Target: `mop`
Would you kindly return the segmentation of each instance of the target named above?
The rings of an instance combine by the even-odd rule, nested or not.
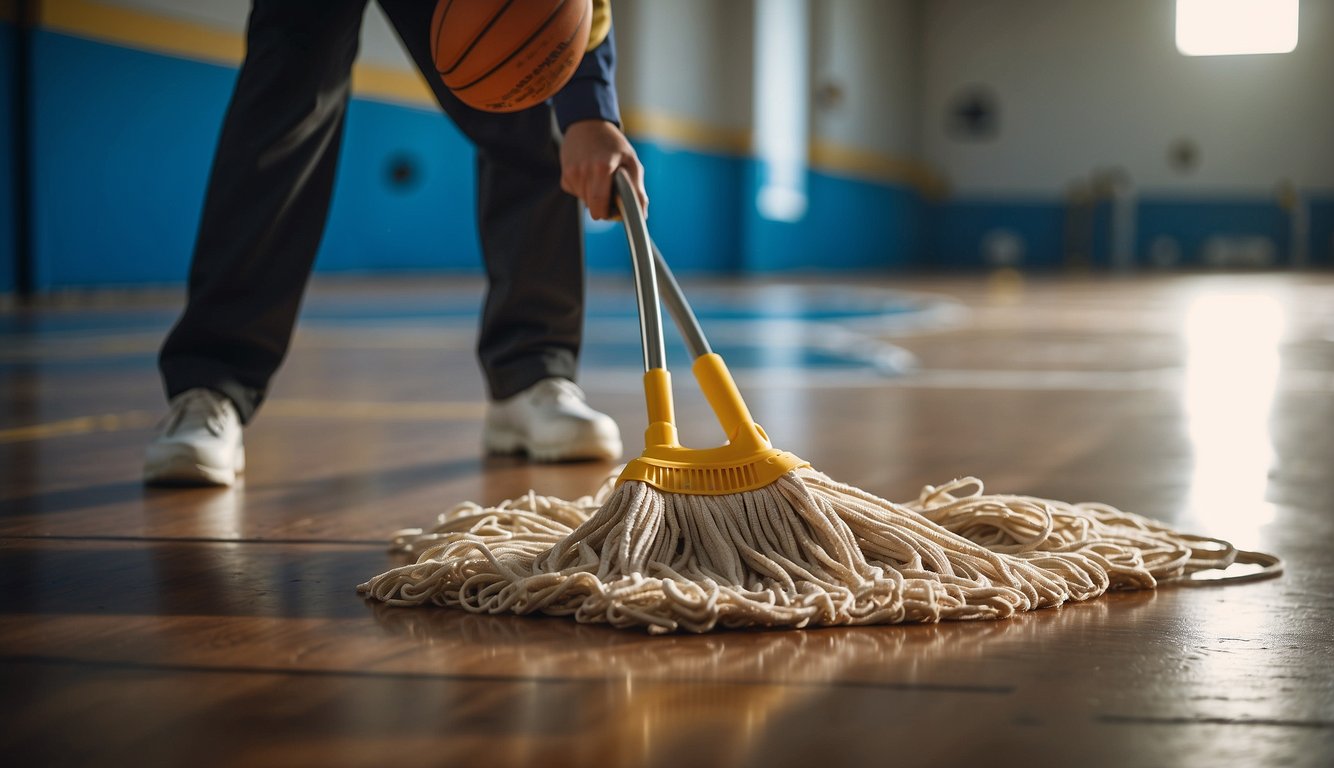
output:
[[[467,501],[441,514],[434,529],[400,531],[394,548],[415,555],[416,561],[376,576],[358,587],[360,593],[397,607],[433,604],[492,614],[548,614],[656,633],[750,627],[805,627],[1005,618],[1019,612],[1091,599],[1111,590],[1150,589],[1167,582],[1191,583],[1240,563],[1251,567],[1244,579],[1278,575],[1283,563],[1272,555],[1243,551],[1224,541],[1189,534],[1150,519],[1097,503],[1074,504],[1018,495],[988,495],[975,477],[924,488],[916,500],[898,504],[830,478],[790,452],[776,449],[749,412],[722,358],[713,352],[665,259],[653,244],[627,176],[617,173],[616,196],[633,260],[645,370],[644,382],[649,424],[644,452],[592,495],[571,501],[530,493],[489,508]],[[660,297],[667,305],[694,360],[691,371],[729,440],[719,448],[693,449],[679,445],[661,329]]]

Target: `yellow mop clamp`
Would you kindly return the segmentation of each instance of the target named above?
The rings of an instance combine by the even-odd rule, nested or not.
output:
[[[727,445],[710,449],[694,449],[681,446],[677,438],[670,385],[670,373],[662,368],[645,373],[644,382],[649,418],[644,452],[625,467],[617,481],[618,485],[628,480],[638,480],[670,493],[720,495],[758,489],[771,484],[788,471],[811,464],[792,453],[774,448],[762,428],[754,422],[722,358],[714,352],[698,357],[692,367],[701,390],[712,407],[728,437]]]

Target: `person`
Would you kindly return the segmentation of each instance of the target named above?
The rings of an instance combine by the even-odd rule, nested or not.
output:
[[[145,454],[144,479],[149,484],[231,485],[244,469],[243,427],[252,421],[285,354],[327,217],[366,0],[253,0],[247,24],[247,49],[218,140],[190,269],[186,306],[160,348],[159,367],[170,410]],[[641,164],[621,129],[614,83],[615,49],[608,0],[594,0],[589,48],[569,82],[545,104],[509,114],[474,111],[450,93],[436,72],[428,42],[434,4],[419,0],[377,0],[412,59],[426,77],[442,109],[476,147],[478,227],[488,286],[476,348],[490,394],[482,440],[488,452],[525,454],[534,461],[611,460],[622,453],[616,422],[589,406],[575,381],[583,318],[582,202],[596,220],[612,218],[612,173],[623,167],[634,181],[641,205],[647,206]]]

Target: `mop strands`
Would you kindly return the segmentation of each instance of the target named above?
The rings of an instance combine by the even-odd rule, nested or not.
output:
[[[490,508],[467,502],[445,512],[433,531],[405,531],[394,541],[398,550],[418,555],[418,562],[390,570],[360,586],[361,592],[394,605],[447,604],[480,613],[544,613],[658,632],[705,632],[719,627],[844,625],[1004,618],[1017,612],[1095,598],[1109,589],[1145,589],[1241,561],[1265,565],[1260,575],[1276,575],[1279,564],[1267,556],[1242,552],[1224,542],[1182,534],[1146,518],[1098,504],[1073,504],[1022,496],[985,495],[981,482],[971,477],[924,489],[917,500],[897,505],[803,467],[758,490],[720,496],[663,493],[642,482],[608,483],[595,495],[571,501],[531,493]]]
[[[1148,589],[1245,563],[1260,567],[1247,578],[1277,575],[1282,569],[1277,557],[1238,550],[1226,542],[1181,533],[1157,522],[1101,504],[1072,504],[1024,496],[986,495],[980,480],[966,478],[924,489],[916,501],[897,504],[831,479],[791,453],[775,449],[752,418],[720,356],[712,353],[665,261],[652,246],[628,181],[617,174],[617,195],[635,259],[649,421],[645,452],[592,496],[570,501],[530,493],[491,508],[465,502],[441,515],[434,530],[400,532],[394,546],[419,558],[359,585],[359,592],[392,605],[446,605],[481,613],[542,613],[654,632],[705,632],[722,627],[798,627],[1003,618],[1018,612],[1095,598],[1110,589]],[[656,277],[666,286],[666,302],[694,356],[695,377],[729,439],[720,449],[689,449],[677,444],[669,377],[663,359]]]

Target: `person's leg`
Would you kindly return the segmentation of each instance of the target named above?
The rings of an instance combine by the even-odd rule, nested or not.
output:
[[[144,479],[149,484],[231,485],[245,465],[241,426],[251,419],[285,353],[327,216],[365,0],[254,0],[248,24],[246,54],[217,145],[191,267],[186,308],[160,349],[159,365],[171,411],[145,453]]]
[[[254,0],[248,24],[246,54],[218,142],[193,257],[186,309],[162,346],[159,364],[169,399],[195,388],[215,390],[233,401],[243,422],[248,421],[264,398],[269,381],[288,351],[291,332],[327,218],[365,0]]]
[[[583,323],[584,286],[581,203],[560,189],[560,137],[549,104],[514,113],[485,113],[466,106],[448,91],[435,70],[428,41],[433,4],[409,0],[379,0],[410,54],[432,88],[440,105],[477,148],[478,222],[489,287],[478,340],[478,353],[492,400],[487,412],[483,441],[488,451],[506,453],[522,452],[539,461],[619,458],[623,446],[614,420],[588,406],[580,389],[574,384]]]
[[[560,190],[559,136],[550,106],[544,105],[514,113],[486,113],[468,107],[451,94],[436,73],[429,44],[430,21],[434,4],[410,0],[380,0],[380,4],[447,114],[476,147],[478,223],[489,287],[478,340],[478,354],[493,400],[507,399],[547,377],[574,379],[582,334],[584,285],[581,207],[576,199]]]

